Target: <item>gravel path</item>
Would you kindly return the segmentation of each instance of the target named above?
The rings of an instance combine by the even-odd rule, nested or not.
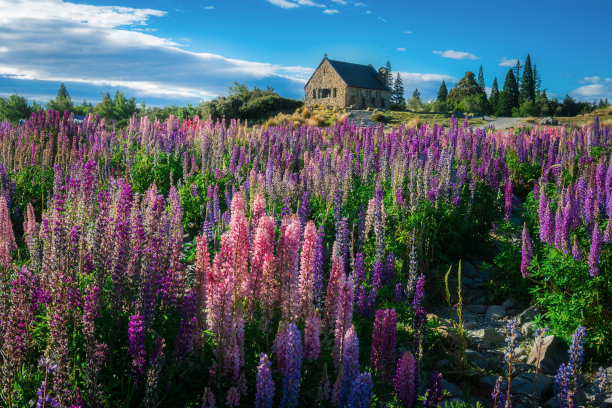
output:
[[[486,116],[482,118],[487,121],[487,124],[476,126],[479,128],[483,128],[487,127],[492,126],[496,129],[503,129],[515,127],[519,126],[525,118],[501,117],[494,118]]]

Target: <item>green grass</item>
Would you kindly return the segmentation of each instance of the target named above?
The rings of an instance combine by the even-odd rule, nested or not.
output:
[[[403,123],[410,124],[411,126],[419,121],[423,124],[426,122],[431,125],[434,123],[441,125],[450,126],[450,115],[436,114],[432,113],[410,112],[390,111],[386,111],[385,114],[389,119],[389,124],[394,126]],[[467,123],[474,125],[480,125],[488,123],[480,118],[470,118]],[[463,122],[463,118],[458,118],[461,124]]]

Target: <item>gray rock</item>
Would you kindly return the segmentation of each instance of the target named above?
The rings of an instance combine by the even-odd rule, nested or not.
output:
[[[467,337],[468,344],[482,347],[487,348],[494,347],[499,344],[504,343],[505,339],[505,335],[499,332],[493,328],[485,328],[483,329],[468,331]]]
[[[515,357],[520,357],[526,354],[526,351],[524,347],[516,347],[514,351]]]
[[[480,386],[487,387],[491,389],[494,387],[497,380],[499,376],[495,375],[491,375],[480,378],[479,383]],[[502,390],[507,389],[507,380],[503,379],[501,387]]]
[[[524,324],[533,320],[539,312],[539,307],[538,305],[534,305],[520,313],[516,318],[517,325],[520,327]]]
[[[447,391],[453,396],[455,397],[459,397],[463,396],[463,392],[459,386],[444,379],[442,379],[442,388]]]
[[[486,358],[481,354],[475,350],[469,349],[468,348],[465,352],[466,357],[467,361],[472,363],[478,367],[486,369],[488,369],[490,365],[488,359]]]
[[[436,362],[436,368],[440,369],[449,368],[453,368],[453,363],[448,359],[443,359]]]
[[[555,126],[559,125],[558,124],[558,122],[555,118],[551,117],[544,117],[546,118],[542,118],[539,122],[540,125]]]
[[[567,352],[568,348],[564,341],[559,337],[552,335],[544,338],[542,342],[540,354],[540,370],[548,374],[555,374],[561,364],[568,362],[568,354]],[[538,352],[538,348],[536,344],[534,344],[529,355],[527,362],[529,364],[537,365]]]
[[[476,329],[474,328],[478,327],[478,323],[474,321],[469,321],[464,323],[464,328],[468,330],[472,329]]]
[[[498,320],[502,319],[505,315],[505,307],[500,305],[492,305],[488,307],[485,317],[488,319],[494,320]]]
[[[605,399],[603,405],[604,403],[604,407],[612,407],[612,396],[609,396],[609,397]]]
[[[486,313],[487,309],[487,306],[483,305],[471,304],[466,307],[466,308],[473,313],[478,314],[482,314]]]
[[[526,337],[530,337],[534,335],[536,327],[535,323],[531,322],[527,322],[520,326],[520,332]]]
[[[477,271],[475,267],[469,262],[462,262],[462,276],[463,276],[474,279],[477,275]]]
[[[533,386],[535,377],[535,373],[524,373],[512,380],[511,387],[511,392],[514,394],[531,395],[533,392]],[[536,392],[540,400],[543,397],[547,397],[552,394],[553,379],[545,374],[539,372],[537,379]]]

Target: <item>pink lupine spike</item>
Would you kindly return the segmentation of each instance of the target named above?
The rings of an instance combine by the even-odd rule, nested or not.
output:
[[[304,230],[303,243],[301,259],[299,283],[300,301],[300,315],[305,319],[314,310],[314,275],[316,252],[316,239],[317,231],[313,221],[308,221]]]

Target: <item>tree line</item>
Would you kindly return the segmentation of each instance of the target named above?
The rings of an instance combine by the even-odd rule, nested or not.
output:
[[[542,87],[542,81],[536,64],[532,64],[529,53],[523,63],[518,59],[515,66],[509,69],[504,79],[503,88],[499,88],[497,77],[494,77],[489,95],[487,95],[483,69],[481,64],[477,76],[471,71],[467,71],[462,79],[457,82],[453,88],[449,90],[445,81],[440,85],[436,99],[428,102],[422,102],[418,88],[414,90],[410,99],[405,100],[404,96],[405,92],[403,81],[399,73],[393,78],[391,71],[391,64],[387,62],[386,84],[391,91],[391,109],[446,113],[453,112],[521,117],[536,116],[575,116],[579,114],[591,112],[596,109],[609,106],[608,98],[590,102],[577,101],[567,94],[561,102],[557,98],[549,99],[546,92]]]

